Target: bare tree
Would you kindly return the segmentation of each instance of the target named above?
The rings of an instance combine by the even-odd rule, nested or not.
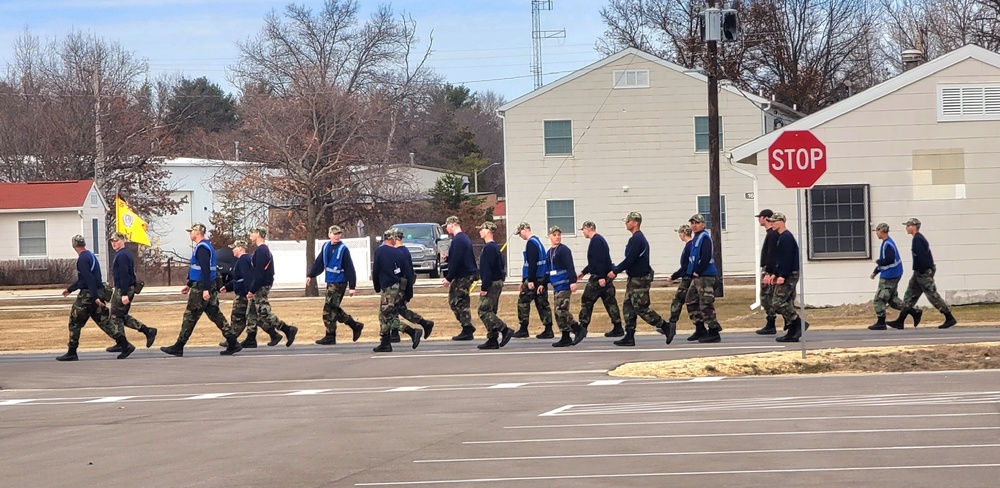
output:
[[[1000,0],[882,0],[881,4],[886,13],[885,17],[888,25],[888,36],[889,56],[896,68],[900,68],[899,53],[904,50],[916,48],[924,52],[928,60],[970,43],[992,50],[1000,49]]]

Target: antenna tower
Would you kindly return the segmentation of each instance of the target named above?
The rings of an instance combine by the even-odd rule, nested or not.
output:
[[[533,62],[531,68],[531,72],[533,76],[535,89],[540,88],[543,84],[542,55],[542,39],[565,38],[565,30],[542,30],[541,25],[540,18],[542,10],[553,10],[552,0],[531,0],[532,12],[532,26]]]

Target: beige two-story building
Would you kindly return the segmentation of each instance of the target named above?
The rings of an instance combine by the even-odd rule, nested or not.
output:
[[[827,170],[812,189],[804,191],[802,210],[803,235],[796,235],[803,251],[807,304],[820,306],[861,303],[871,301],[877,285],[869,279],[881,244],[872,231],[879,222],[886,222],[901,252],[905,270],[900,294],[912,272],[911,240],[901,223],[912,217],[922,221],[922,233],[928,238],[937,268],[936,283],[943,297],[951,304],[1000,301],[1000,256],[997,252],[1000,229],[1000,54],[970,45],[908,70],[896,77],[731,151],[731,161],[757,174],[759,203],[789,216],[788,229],[797,234],[796,190],[785,189],[768,171],[768,148],[784,130],[809,130],[826,146]]]
[[[609,243],[614,260],[621,261],[629,235],[621,219],[632,210],[643,213],[643,230],[651,244],[651,263],[658,275],[668,275],[677,269],[682,246],[674,231],[697,211],[709,216],[708,117],[707,80],[704,76],[635,49],[624,50],[501,106],[499,112],[504,124],[507,216],[511,230],[521,221],[528,221],[537,235],[544,236],[549,225],[561,226],[565,244],[572,248],[578,270],[586,264],[587,241],[578,230],[583,222],[591,219]],[[722,161],[721,184],[724,271],[726,275],[753,275],[756,255],[753,180]],[[758,137],[781,124],[768,101],[723,83],[718,93],[722,150],[730,149]],[[515,238],[508,253],[510,274],[519,277],[524,243]]]

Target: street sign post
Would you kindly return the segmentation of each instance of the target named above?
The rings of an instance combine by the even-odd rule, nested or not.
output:
[[[802,324],[800,341],[803,360],[806,356],[805,333],[806,315],[805,310],[804,267],[803,257],[804,245],[802,210],[802,188],[810,189],[827,170],[827,159],[826,146],[808,130],[789,130],[781,133],[768,149],[768,161],[769,171],[784,187],[796,189],[796,207],[797,235],[800,240],[799,265],[799,297],[801,309],[799,314]]]

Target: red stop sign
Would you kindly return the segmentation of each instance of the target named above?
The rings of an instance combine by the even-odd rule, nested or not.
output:
[[[811,188],[825,172],[827,168],[826,146],[821,142],[808,130],[793,130],[783,132],[768,149],[768,163],[770,173],[787,188]]]

